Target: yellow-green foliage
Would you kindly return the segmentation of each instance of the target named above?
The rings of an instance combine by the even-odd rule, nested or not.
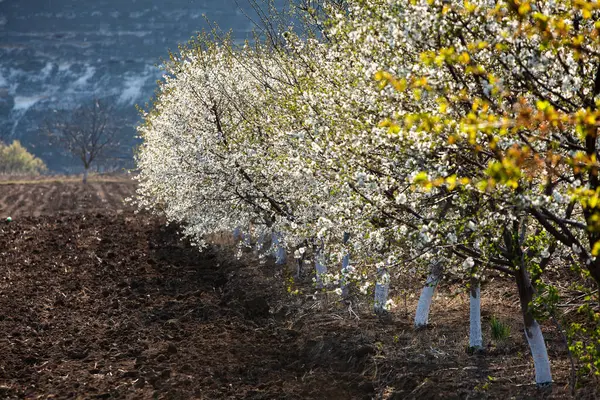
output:
[[[21,145],[19,141],[13,141],[12,145],[6,145],[0,142],[0,174],[39,174],[46,171],[46,166],[42,160],[29,153],[26,148]]]

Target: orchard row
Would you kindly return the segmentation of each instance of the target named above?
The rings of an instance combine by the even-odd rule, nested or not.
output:
[[[416,314],[415,325],[426,325],[433,292],[442,275],[464,280],[471,294],[471,347],[482,347],[479,304],[479,284],[492,269],[512,278],[519,294],[526,335],[534,361],[536,382],[541,385],[552,382],[547,352],[537,318],[552,315],[559,295],[551,276],[570,276],[571,289],[590,294],[585,309],[586,323],[570,327],[571,348],[588,371],[597,373],[600,367],[600,314],[593,295],[600,281],[600,197],[598,122],[600,118],[600,4],[581,0],[531,1],[351,0],[340,2],[301,2],[291,9],[293,25],[282,15],[265,16],[255,42],[237,45],[227,37],[203,34],[183,48],[168,61],[154,101],[138,130],[143,140],[137,159],[140,172],[139,204],[185,225],[185,232],[202,247],[210,234],[227,230],[255,237],[272,236],[281,260],[286,251],[301,259],[309,247],[315,256],[318,284],[339,286],[343,295],[348,282],[364,285],[368,276],[378,275],[377,306],[383,309],[390,274],[429,275]]]

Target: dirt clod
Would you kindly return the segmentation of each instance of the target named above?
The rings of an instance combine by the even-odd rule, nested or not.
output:
[[[167,348],[167,352],[171,354],[176,354],[177,352],[177,346],[173,343],[169,343],[168,347]]]

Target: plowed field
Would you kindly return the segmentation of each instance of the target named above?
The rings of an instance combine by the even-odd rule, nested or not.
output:
[[[251,252],[236,260],[226,239],[202,253],[179,238],[176,228],[157,218],[123,209],[116,201],[81,203],[77,196],[96,190],[95,200],[103,197],[94,183],[71,197],[78,206],[36,205],[27,196],[47,191],[44,183],[38,188],[27,186],[27,194],[13,193],[31,207],[11,208],[14,222],[0,222],[0,399],[92,398],[121,399],[392,399],[569,398],[569,362],[562,338],[551,324],[544,325],[555,381],[552,392],[537,389],[533,384],[533,363],[521,332],[517,298],[511,290],[492,285],[483,292],[483,321],[495,315],[513,327],[509,340],[502,345],[490,343],[485,354],[467,354],[468,296],[456,293],[457,287],[444,286],[434,304],[431,329],[415,332],[411,325],[415,299],[409,298],[385,320],[373,316],[366,301],[358,299],[352,304],[341,304],[333,293],[315,295],[308,277],[293,284],[301,293],[293,296],[287,293],[289,272],[268,262],[260,265]],[[97,183],[104,193],[110,192],[116,183]],[[588,387],[579,396],[592,398],[599,393]],[[124,197],[114,192],[103,198]],[[489,328],[486,324],[484,335],[489,339]]]
[[[0,216],[8,217],[50,215],[58,213],[75,213],[101,211],[122,211],[129,208],[123,203],[124,198],[131,197],[134,193],[136,183],[125,177],[97,178],[84,185],[78,178],[53,178],[33,180],[22,179],[9,181],[0,179]]]

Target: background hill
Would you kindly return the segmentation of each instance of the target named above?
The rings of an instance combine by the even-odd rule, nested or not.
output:
[[[43,145],[39,137],[39,127],[54,109],[71,109],[94,97],[114,97],[117,103],[118,116],[124,120],[121,133],[122,147],[116,157],[126,164],[131,157],[135,141],[134,127],[139,119],[134,104],[142,105],[150,99],[161,73],[157,66],[161,58],[166,58],[169,50],[186,41],[198,31],[210,28],[203,15],[226,31],[232,30],[235,38],[242,40],[250,34],[253,25],[245,15],[254,16],[252,9],[245,0],[240,1],[238,6],[235,0],[171,0],[167,2],[100,0],[0,0],[0,139],[7,141],[18,139],[36,155],[42,158],[53,171],[69,172],[72,167],[80,168],[78,163]]]

